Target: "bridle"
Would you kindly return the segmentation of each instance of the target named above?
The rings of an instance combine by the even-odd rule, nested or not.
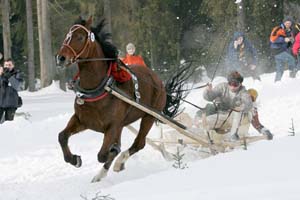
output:
[[[67,34],[65,40],[64,38],[63,47],[64,47],[68,48],[72,53],[74,57],[71,60],[72,63],[76,62],[77,59],[87,50],[88,50],[88,46],[95,41],[95,36],[93,32],[92,32],[82,25],[78,24],[76,24],[72,26]],[[84,44],[82,49],[78,52],[76,52],[72,46],[71,47],[70,43],[72,39],[72,36],[75,31],[79,29],[83,29],[86,32],[88,37],[87,38],[85,44]]]
[[[109,61],[118,60],[115,58],[88,58],[82,59],[84,58],[79,58],[87,49],[88,51],[88,47],[91,43],[95,42],[95,36],[93,32],[89,30],[85,27],[84,26],[79,24],[74,24],[70,29],[64,40],[63,45],[63,47],[65,47],[69,49],[75,57],[71,58],[71,63],[75,63],[91,61]],[[87,34],[87,39],[82,49],[77,53],[74,49],[70,44],[70,43],[72,39],[72,34],[79,29],[83,29]]]

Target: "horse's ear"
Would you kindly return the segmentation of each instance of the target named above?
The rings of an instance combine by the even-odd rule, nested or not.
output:
[[[79,15],[77,19],[75,20],[74,24],[82,24],[84,20],[83,19],[80,15]]]
[[[92,25],[92,22],[93,20],[91,15],[88,20],[86,22],[86,28],[90,29],[91,25]]]

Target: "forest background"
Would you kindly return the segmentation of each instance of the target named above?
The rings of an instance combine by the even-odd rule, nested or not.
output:
[[[107,19],[107,30],[111,31],[113,43],[117,46],[120,51],[121,56],[125,56],[125,45],[130,42],[136,45],[137,53],[143,57],[147,65],[159,73],[163,80],[172,75],[182,60],[191,62],[191,69],[194,70],[193,81],[201,81],[201,71],[199,66],[204,66],[210,76],[217,70],[218,75],[224,72],[223,66],[224,58],[227,51],[227,47],[235,31],[243,31],[248,39],[253,43],[259,54],[259,69],[261,73],[275,71],[269,49],[269,36],[273,27],[280,24],[284,17],[290,16],[300,23],[300,0],[294,0],[167,0],[33,0],[1,0],[1,15],[2,23],[0,27],[0,51],[4,53],[4,58],[13,57],[17,67],[23,72],[26,86],[31,91],[36,90],[35,82],[36,78],[41,79],[41,87],[48,86],[52,81],[57,79],[61,80],[61,88],[65,90],[65,81],[71,78],[75,70],[63,71],[57,70],[55,66],[55,56],[69,28],[79,16],[86,18],[93,16],[95,26],[103,16]]]

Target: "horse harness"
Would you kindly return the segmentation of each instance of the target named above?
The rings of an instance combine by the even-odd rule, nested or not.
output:
[[[73,80],[75,81],[73,89],[76,95],[76,102],[78,105],[82,105],[86,102],[94,102],[100,100],[104,98],[108,95],[108,93],[105,89],[107,86],[113,89],[114,88],[117,81],[112,75],[112,71],[113,65],[118,65],[116,66],[122,70],[126,70],[130,75],[133,82],[134,88],[135,102],[139,103],[141,96],[139,91],[139,87],[138,80],[136,76],[129,67],[124,64],[121,60],[116,60],[118,61],[112,62],[110,64],[108,70],[105,77],[95,89],[85,89],[80,87],[80,77],[79,72],[74,76]],[[93,59],[96,61],[96,60],[100,60],[101,58],[97,59]],[[82,62],[81,58],[78,62]],[[124,67],[121,68],[120,65]],[[86,60],[88,59],[83,59]]]

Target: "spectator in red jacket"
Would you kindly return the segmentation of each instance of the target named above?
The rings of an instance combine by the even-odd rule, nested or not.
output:
[[[135,48],[134,44],[130,43],[128,45],[127,43],[126,49],[127,53],[125,57],[122,60],[125,64],[129,66],[133,66],[137,65],[138,66],[142,66],[146,67],[146,65],[143,59],[140,55],[136,55],[135,52],[136,48]]]
[[[295,39],[293,46],[292,51],[295,56],[299,56],[298,55],[300,52],[300,23],[296,23],[294,27],[294,31]]]
[[[293,54],[297,59],[297,70],[300,70],[300,23],[296,23],[294,27],[294,31],[295,39],[292,49]]]

